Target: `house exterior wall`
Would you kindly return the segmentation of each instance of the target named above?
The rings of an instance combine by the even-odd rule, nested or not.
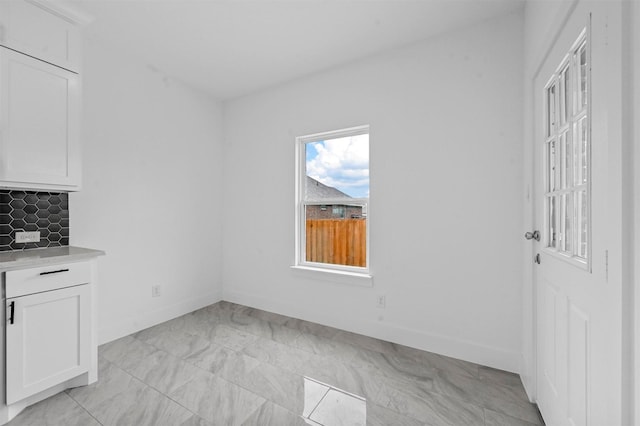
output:
[[[306,219],[331,219],[362,218],[362,207],[357,206],[337,205],[311,205],[306,207]],[[341,215],[333,210],[337,208],[341,209]]]

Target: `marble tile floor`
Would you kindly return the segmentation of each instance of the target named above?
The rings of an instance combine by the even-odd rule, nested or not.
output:
[[[536,406],[529,403],[517,375],[312,323],[226,302],[221,302],[103,345],[99,349],[99,381],[93,385],[67,390],[28,408],[8,425],[65,426],[121,425],[126,426],[308,425],[439,426],[531,426],[543,424]]]

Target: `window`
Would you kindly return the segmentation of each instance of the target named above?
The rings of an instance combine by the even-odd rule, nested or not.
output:
[[[545,241],[548,250],[584,265],[589,262],[590,226],[590,124],[588,47],[585,31],[578,39],[545,88],[545,172]]]
[[[350,272],[368,272],[369,262],[369,228],[368,224],[369,208],[369,130],[368,125],[354,128],[300,137],[296,138],[297,163],[296,248],[296,265]]]

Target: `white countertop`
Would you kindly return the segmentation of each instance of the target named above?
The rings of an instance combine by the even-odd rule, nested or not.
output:
[[[0,252],[0,273],[11,270],[42,266],[52,264],[71,262],[93,258],[98,256],[105,255],[105,251],[69,246],[62,247],[40,248],[18,251],[8,251]]]

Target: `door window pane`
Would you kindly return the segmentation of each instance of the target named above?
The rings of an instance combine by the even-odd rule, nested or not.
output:
[[[566,123],[570,119],[572,112],[572,95],[569,67],[567,66],[564,70],[562,74],[562,78],[564,91],[564,106],[563,123]]]
[[[550,136],[554,134],[556,126],[556,118],[557,114],[556,109],[556,88],[555,84],[547,89],[547,124],[548,122],[547,131],[547,136]]]
[[[548,143],[547,154],[547,161],[548,185],[549,191],[556,191],[558,185],[557,172],[557,145],[555,140]]]
[[[554,248],[558,248],[557,241],[557,225],[556,227],[557,219],[557,204],[555,195],[548,198],[548,228],[549,232],[548,237],[548,246]]]
[[[560,168],[559,172],[560,176],[560,187],[563,189],[568,188],[571,184],[571,172],[570,163],[572,152],[570,146],[570,139],[567,130],[560,136]]]
[[[587,90],[588,85],[587,78],[587,57],[586,42],[579,49],[577,54],[578,66],[578,70],[579,90],[578,94],[579,100],[579,109],[584,108],[587,104],[588,95]]]
[[[575,155],[576,161],[576,184],[579,185],[587,183],[588,175],[588,145],[587,120],[586,116],[579,120],[576,126],[576,148],[575,146],[576,151]]]
[[[562,218],[561,247],[562,251],[569,253],[571,253],[572,249],[572,239],[573,237],[572,232],[573,212],[571,200],[571,194],[562,194]]]
[[[577,194],[578,218],[577,222],[578,228],[578,240],[577,255],[583,259],[587,259],[588,249],[588,199],[586,191],[579,191]]]

